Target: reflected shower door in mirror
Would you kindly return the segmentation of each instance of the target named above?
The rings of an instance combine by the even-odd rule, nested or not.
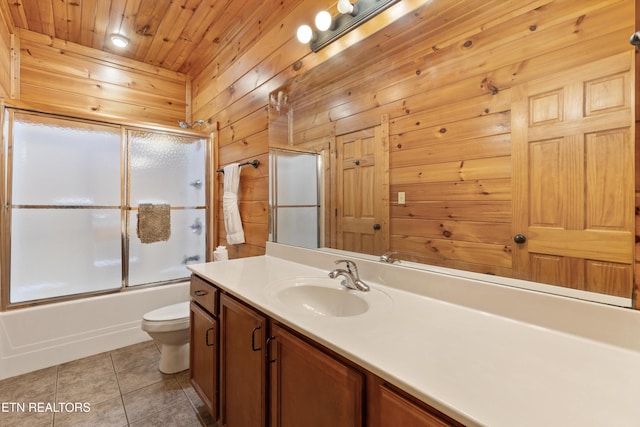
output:
[[[269,196],[270,219],[269,240],[275,242],[310,248],[317,248],[322,246],[321,238],[322,232],[321,208],[322,204],[320,194],[321,157],[317,154],[283,149],[270,149],[269,154],[270,169]]]

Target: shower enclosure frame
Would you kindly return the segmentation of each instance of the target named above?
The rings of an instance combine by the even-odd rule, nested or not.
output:
[[[205,244],[205,261],[211,261],[211,248],[214,241],[215,226],[213,204],[215,200],[215,185],[212,184],[213,146],[214,133],[209,133],[158,126],[119,123],[45,112],[31,108],[17,107],[5,103],[0,110],[0,119],[2,144],[0,151],[0,305],[1,311],[50,303],[73,300],[175,283],[184,282],[187,277],[137,285],[128,287],[129,273],[129,238],[128,233],[130,212],[135,211],[129,204],[131,167],[129,160],[129,132],[137,131],[185,137],[192,137],[204,140],[204,192],[205,202],[204,206],[190,206],[177,209],[204,208]],[[120,206],[106,206],[120,210],[121,286],[106,290],[90,291],[85,293],[47,297],[41,299],[10,303],[11,277],[11,212],[13,207],[11,203],[12,175],[12,155],[10,142],[13,138],[11,124],[16,113],[22,113],[83,123],[111,127],[119,129],[120,139]]]

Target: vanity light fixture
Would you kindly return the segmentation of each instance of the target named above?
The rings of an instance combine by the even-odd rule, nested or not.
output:
[[[359,0],[352,5],[351,0],[338,0],[337,7],[340,14],[332,18],[329,12],[323,11],[317,14],[315,20],[316,27],[318,31],[313,31],[309,25],[301,25],[297,31],[297,38],[302,43],[310,43],[310,47],[313,52],[317,52],[321,49],[380,13],[400,0]]]
[[[110,39],[113,45],[117,47],[122,48],[126,47],[129,43],[129,39],[124,36],[120,34],[115,34],[115,33],[110,36]]]

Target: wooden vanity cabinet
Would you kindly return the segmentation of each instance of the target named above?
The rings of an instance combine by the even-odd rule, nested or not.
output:
[[[224,294],[220,298],[220,397],[221,425],[230,427],[255,426],[265,426],[267,421],[266,401],[267,397],[266,352],[265,342],[268,335],[268,324],[266,318],[248,306]]]
[[[270,406],[271,426],[340,427],[363,426],[364,394],[364,375],[357,370],[341,362],[296,336],[274,323],[271,328],[271,338],[269,342],[270,389]]]
[[[235,427],[299,427],[348,427],[390,427],[401,426],[424,427],[463,426],[457,422],[404,392],[388,384],[378,376],[356,365],[300,334],[270,319],[250,306],[226,294],[194,275],[192,281],[191,326],[191,381],[196,391],[220,426]]]
[[[218,414],[218,325],[217,317],[218,311],[218,290],[207,282],[196,276],[192,276],[190,287],[191,302],[190,307],[190,382],[212,416],[217,420]]]

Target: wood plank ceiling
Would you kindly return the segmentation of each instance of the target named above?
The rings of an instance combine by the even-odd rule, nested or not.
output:
[[[255,31],[265,31],[266,26],[275,24],[273,9],[262,0],[0,0],[6,3],[1,6],[10,13],[14,26],[85,46],[137,60],[163,68],[193,76],[197,75],[222,49],[229,48],[228,44],[240,37],[255,37]],[[131,41],[126,48],[117,48],[111,44],[110,37],[114,33],[123,35]]]

